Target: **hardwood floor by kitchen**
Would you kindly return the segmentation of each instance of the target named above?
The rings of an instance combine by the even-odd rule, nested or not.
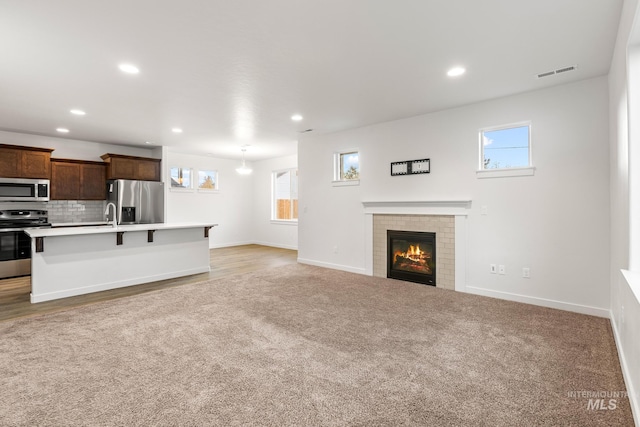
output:
[[[292,264],[297,263],[297,251],[257,245],[245,245],[233,247],[210,249],[210,258],[211,272],[121,288],[117,289],[34,304],[30,303],[30,276],[0,280],[0,321],[17,318],[64,310],[70,308],[152,291],[165,288],[203,281],[214,278]]]

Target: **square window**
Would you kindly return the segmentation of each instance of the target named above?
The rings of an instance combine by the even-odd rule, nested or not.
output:
[[[198,190],[218,190],[218,175],[217,171],[210,171],[212,170],[207,171],[200,170],[198,173]]]
[[[349,151],[347,152],[343,152],[335,153],[334,158],[335,163],[334,166],[334,181],[346,181],[359,180],[360,176],[359,151]]]
[[[285,221],[293,221],[297,222],[298,218],[298,169],[288,169],[290,170],[274,171],[272,175],[273,186],[272,191],[273,196],[272,201],[272,220]]]
[[[192,189],[191,168],[174,167],[170,169],[171,187],[173,188]]]
[[[531,127],[530,123],[516,124],[484,129],[480,130],[480,170],[495,170],[531,167],[531,150],[530,131]]]

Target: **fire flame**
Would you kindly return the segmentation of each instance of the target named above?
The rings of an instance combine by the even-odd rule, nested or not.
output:
[[[409,249],[406,253],[405,256],[409,258],[415,258],[413,257],[420,258],[420,256],[423,252],[420,250],[419,245],[416,245],[415,247],[412,245],[410,245]]]
[[[430,254],[420,249],[419,245],[409,245],[409,249],[405,252],[397,251],[394,254],[394,262],[400,257],[414,261],[419,262],[425,262],[425,258],[430,258]]]
[[[423,274],[432,274],[432,268],[430,265],[433,255],[432,250],[428,244],[426,250],[421,249],[417,242],[412,242],[415,244],[402,245],[398,245],[403,247],[395,247],[393,255],[393,269],[406,271]]]

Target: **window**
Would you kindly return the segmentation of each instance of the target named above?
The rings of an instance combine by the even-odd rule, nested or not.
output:
[[[518,175],[532,175],[533,170],[531,160],[531,124],[527,122],[485,129],[480,130],[480,159],[479,172],[488,171],[496,171],[507,170],[514,171],[526,169],[523,173],[517,173],[509,174],[509,176]]]
[[[209,191],[213,191],[218,190],[218,175],[217,171],[211,170],[199,170],[198,173],[198,190]]]
[[[170,170],[171,188],[184,189],[192,189],[191,176],[191,168],[173,167]]]
[[[298,169],[290,169],[288,170],[276,171],[272,173],[273,189],[273,205],[272,220],[297,222],[298,218]]]
[[[353,185],[357,185],[359,183],[360,173],[359,152],[354,150],[349,151],[334,153],[334,183],[341,183]]]

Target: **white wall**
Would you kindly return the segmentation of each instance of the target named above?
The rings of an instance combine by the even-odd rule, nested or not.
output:
[[[290,249],[297,249],[298,245],[298,228],[297,224],[287,224],[280,222],[271,222],[272,202],[272,182],[271,177],[273,171],[296,168],[298,167],[297,155],[283,157],[259,161],[253,163],[253,209],[252,234],[254,243]]]
[[[306,135],[299,144],[300,192],[299,259],[353,271],[364,271],[364,217],[361,201],[472,199],[472,209],[467,222],[469,228],[467,290],[505,298],[524,299],[532,303],[555,306],[606,316],[609,309],[609,179],[607,163],[608,114],[607,79],[602,77],[449,110],[327,135]],[[478,130],[483,127],[526,121],[532,120],[533,160],[537,172],[531,177],[477,179],[478,151]],[[351,148],[360,149],[361,186],[334,188],[332,184],[332,152]],[[390,161],[431,158],[431,174],[390,177]],[[504,276],[489,274],[490,263],[506,265],[508,273]],[[531,269],[531,279],[520,277],[523,266]],[[480,215],[481,206],[487,206],[488,216]]]
[[[100,156],[107,153],[112,153],[135,156],[161,158],[161,152],[158,147],[150,148],[142,148],[111,144],[106,144],[84,141],[69,139],[19,133],[0,131],[0,144],[20,145],[24,146],[46,148],[54,149],[51,156],[57,158],[73,159],[95,161],[102,161]]]
[[[634,282],[626,280],[620,270],[630,268],[629,258],[631,246],[629,216],[630,199],[629,182],[630,173],[629,156],[630,147],[629,126],[629,116],[638,121],[638,111],[629,112],[629,91],[628,78],[638,79],[637,75],[632,76],[628,74],[627,52],[629,37],[634,26],[634,19],[638,14],[638,0],[625,0],[609,76],[610,162],[610,216],[611,252],[610,256],[611,308],[611,318],[623,372],[630,397],[636,424],[640,425],[640,340],[637,335],[640,328],[640,303],[637,298],[640,293],[640,283],[635,283],[636,293],[632,287]],[[634,150],[640,150],[640,141],[635,134],[633,144]],[[640,23],[636,17],[635,31],[640,33]],[[636,277],[636,282],[640,282],[640,277]],[[636,168],[633,173],[640,173]],[[636,127],[640,124],[632,122]],[[640,93],[633,93],[637,97]]]
[[[253,243],[254,239],[252,234],[253,190],[252,175],[240,175],[234,170],[240,165],[240,161],[217,158],[206,156],[180,153],[165,149],[163,165],[164,182],[169,183],[169,171],[171,167],[188,167],[194,169],[194,174],[199,170],[218,170],[219,190],[215,192],[207,192],[171,190],[167,184],[167,211],[166,222],[187,222],[192,221],[216,223],[220,225],[210,231],[210,248],[217,247],[230,246]]]

